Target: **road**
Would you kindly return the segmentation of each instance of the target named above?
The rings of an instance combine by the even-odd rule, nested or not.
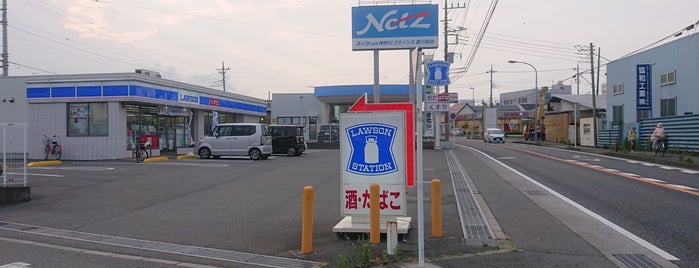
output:
[[[0,265],[19,261],[33,264],[37,267],[171,267],[176,265],[198,267],[255,267],[264,263],[283,263],[282,267],[310,267],[322,263],[333,266],[352,243],[338,238],[331,230],[342,218],[340,214],[339,149],[313,149],[299,157],[273,156],[268,160],[252,161],[246,158],[192,159],[137,164],[133,161],[66,161],[61,166],[29,168],[32,201],[0,207]],[[683,267],[696,266],[699,262],[695,249],[698,241],[696,223],[699,216],[697,171],[520,144],[487,144],[476,140],[456,139],[460,144],[452,151],[473,181],[516,248],[522,249],[524,253],[489,254],[468,258],[473,264],[530,267],[554,267],[574,263],[584,266],[609,267],[613,265],[607,252],[626,252],[605,248],[605,244],[617,245],[604,239],[611,231],[600,229],[598,221],[564,207],[559,200],[547,201],[537,196],[548,194],[532,187],[532,181],[522,189],[518,177],[527,177],[571,200],[654,246],[679,260],[674,262]],[[465,247],[459,238],[462,228],[457,215],[450,168],[445,157],[450,151],[425,150],[425,186],[432,178],[441,178],[443,185],[444,239],[427,239],[427,257],[434,259],[442,255],[463,255],[480,249]],[[314,254],[300,255],[302,196],[305,185],[315,188],[314,223]],[[408,188],[408,214],[415,219],[416,188]],[[441,263],[444,267],[461,267],[466,259],[449,259]],[[430,208],[427,204],[425,214],[430,232]],[[571,220],[557,216],[557,212],[574,216]],[[416,240],[417,236],[412,229],[407,242]],[[401,244],[407,248],[415,245]]]
[[[489,144],[472,140],[460,140],[464,145],[481,151],[579,204],[663,250],[678,258],[678,266],[691,267],[699,263],[699,254],[696,250],[699,240],[697,223],[699,219],[699,172],[691,170],[617,158],[515,143]]]

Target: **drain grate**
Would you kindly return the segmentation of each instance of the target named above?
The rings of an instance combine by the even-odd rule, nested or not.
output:
[[[652,260],[646,256],[642,254],[614,254],[615,257],[623,263],[626,267],[633,268],[661,268],[662,266],[656,263]]]
[[[295,268],[306,268],[319,267],[319,263],[310,261],[280,257],[224,250],[152,241],[88,233],[57,229],[23,224],[0,221],[0,229],[34,234],[89,242],[161,252],[226,261],[266,267]]]
[[[463,171],[463,168],[454,154],[452,150],[446,151],[447,161],[450,171],[453,183],[460,218],[465,239],[472,241],[487,241],[496,238],[474,196],[473,189],[469,186]]]

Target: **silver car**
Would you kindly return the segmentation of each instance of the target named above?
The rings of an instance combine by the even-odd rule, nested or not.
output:
[[[197,148],[197,152],[200,158],[205,159],[210,157],[217,158],[221,156],[249,156],[252,160],[267,159],[272,153],[272,139],[269,130],[268,125],[256,123],[224,123],[216,126],[213,131],[211,136],[206,136],[200,139]]]
[[[501,130],[497,128],[487,128],[484,134],[484,142],[490,143],[494,142],[499,143],[505,143],[505,133]]]

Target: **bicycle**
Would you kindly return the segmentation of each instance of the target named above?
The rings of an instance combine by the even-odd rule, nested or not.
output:
[[[149,140],[144,143],[142,141],[135,145],[135,149],[134,152],[137,163],[143,162],[145,159],[149,158],[149,154],[147,150],[150,146],[152,144],[150,140]]]
[[[44,147],[45,160],[49,160],[49,156],[51,156],[51,160],[60,160],[62,152],[62,148],[60,144],[55,140],[56,136],[54,134],[52,138],[50,138],[45,135],[43,135],[44,139],[45,149]]]
[[[653,143],[652,144],[654,152],[654,156],[658,156],[657,155],[659,151],[662,153],[663,158],[666,150],[665,140],[666,138],[653,137],[652,139]]]

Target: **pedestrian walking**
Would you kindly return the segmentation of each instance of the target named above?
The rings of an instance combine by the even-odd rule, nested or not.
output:
[[[627,138],[629,142],[631,152],[634,152],[637,138],[637,134],[636,129],[637,128],[633,127],[632,128],[628,134]]]

